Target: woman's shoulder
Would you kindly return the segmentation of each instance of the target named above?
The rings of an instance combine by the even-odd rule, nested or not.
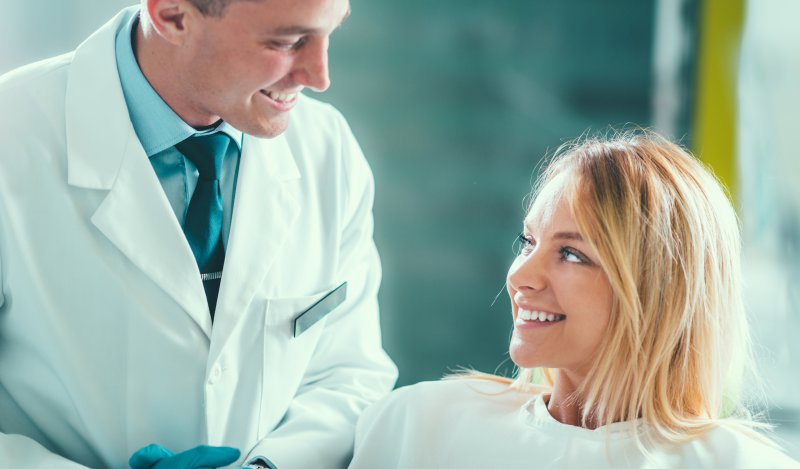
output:
[[[452,376],[436,381],[425,381],[399,388],[390,394],[390,399],[400,402],[416,402],[436,404],[444,402],[451,402],[455,399],[480,400],[488,399],[497,400],[509,399],[514,400],[522,399],[527,400],[532,396],[538,393],[539,389],[520,390],[511,379],[490,375],[478,374]]]
[[[490,421],[495,422],[495,428],[508,429],[506,422],[515,423],[513,416],[532,395],[515,390],[507,379],[465,376],[437,381],[422,382],[399,388],[364,411],[361,416],[356,427],[354,455],[350,468],[355,469],[382,467],[458,467],[443,465],[443,460],[454,454],[475,453],[477,447],[492,447],[492,443],[485,441],[486,423]]]
[[[800,462],[795,461],[785,453],[776,442],[752,429],[742,425],[724,423],[689,445],[695,447],[694,453],[706,455],[714,459],[716,467],[746,468],[751,467],[774,468],[789,468],[800,469]]]
[[[538,393],[539,389],[523,390],[517,388],[511,380],[491,375],[474,374],[447,378],[437,381],[426,381],[398,388],[364,412],[366,418],[375,417],[377,413],[390,418],[412,419],[417,415],[424,415],[433,410],[440,416],[450,411],[476,413],[484,409],[500,407],[518,408]]]

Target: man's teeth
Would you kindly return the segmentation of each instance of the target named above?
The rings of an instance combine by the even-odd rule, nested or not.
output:
[[[296,98],[297,93],[283,93],[271,91],[266,91],[266,94],[272,99],[276,101],[290,101]]]
[[[520,309],[518,312],[518,317],[526,321],[556,322],[566,318],[565,316],[560,314],[547,313],[538,311],[531,311]]]

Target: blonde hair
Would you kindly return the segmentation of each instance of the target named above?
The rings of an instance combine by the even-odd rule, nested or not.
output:
[[[600,425],[643,418],[659,441],[681,443],[701,435],[722,423],[739,422],[748,428],[754,425],[744,409],[741,391],[746,370],[753,370],[748,328],[741,292],[740,239],[737,216],[717,179],[683,148],[650,131],[639,130],[621,133],[609,138],[585,138],[561,147],[534,186],[534,198],[553,178],[567,176],[560,194],[567,200],[580,232],[595,251],[612,287],[614,299],[608,329],[587,377],[576,393],[583,402],[582,418],[584,426],[590,419]],[[522,370],[516,382],[524,388],[539,371],[552,384],[547,370]]]

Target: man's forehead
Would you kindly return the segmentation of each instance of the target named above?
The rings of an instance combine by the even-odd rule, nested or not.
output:
[[[350,15],[350,2],[346,0],[260,0],[258,1],[237,1],[228,6],[226,16],[231,15],[232,21],[236,22],[238,27],[247,24],[258,29],[263,33],[279,35],[299,35],[323,33],[328,34],[341,25]]]
[[[313,24],[281,24],[268,32],[279,35],[303,35],[317,33],[321,32],[323,28],[319,25]],[[351,11],[348,3],[347,9],[345,10],[343,14],[334,25],[336,29],[343,24],[350,15]],[[337,18],[332,18],[336,20]]]

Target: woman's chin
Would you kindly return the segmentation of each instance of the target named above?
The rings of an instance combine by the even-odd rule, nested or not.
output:
[[[519,344],[515,346],[513,339],[509,349],[509,355],[514,364],[521,368],[528,368],[526,369],[534,368],[547,367],[544,360],[528,347],[524,344]]]

